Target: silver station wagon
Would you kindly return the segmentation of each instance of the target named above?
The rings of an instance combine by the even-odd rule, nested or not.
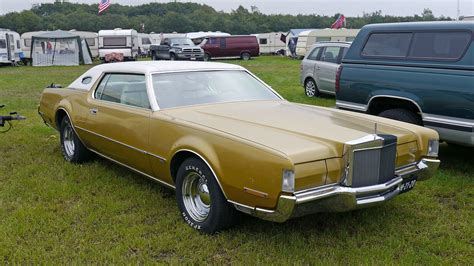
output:
[[[335,83],[337,70],[343,58],[347,52],[351,44],[350,42],[319,42],[311,47],[301,63],[301,70],[300,83],[304,86],[305,94],[309,97],[319,96],[322,93],[335,95]]]

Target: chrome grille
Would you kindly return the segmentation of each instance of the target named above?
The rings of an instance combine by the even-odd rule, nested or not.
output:
[[[377,135],[374,139],[366,142],[350,143],[346,151],[346,164],[349,168],[345,177],[344,182],[346,185],[354,187],[362,187],[385,183],[394,178],[395,174],[396,153],[397,141],[396,136],[390,135]]]

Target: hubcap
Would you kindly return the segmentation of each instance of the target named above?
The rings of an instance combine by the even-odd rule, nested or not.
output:
[[[63,135],[63,143],[65,152],[68,157],[70,157],[74,156],[75,149],[74,138],[74,133],[70,125],[69,124],[65,127]]]
[[[196,172],[190,172],[184,179],[182,187],[182,194],[184,206],[189,214],[195,221],[199,222],[203,222],[208,216],[210,211],[211,203],[211,199],[208,186],[207,184],[207,180]]]
[[[313,81],[308,81],[306,84],[305,89],[306,95],[310,97],[313,97],[315,95],[316,91],[316,87]]]

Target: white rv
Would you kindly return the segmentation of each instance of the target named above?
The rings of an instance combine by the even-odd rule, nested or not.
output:
[[[332,29],[326,28],[328,29],[318,29],[305,31],[300,33],[298,37],[297,47],[296,48],[296,52],[297,56],[301,58],[305,56],[307,51],[312,47],[312,45],[318,42],[328,41],[339,42],[337,41],[344,42],[350,42],[354,40],[360,30],[358,29],[344,29],[346,28],[338,29]]]
[[[98,57],[99,55],[99,50],[98,33],[94,32],[82,31],[70,30],[70,32],[71,32],[78,35],[79,36],[83,39],[85,39],[89,47],[92,57]]]
[[[20,42],[20,36],[17,32],[11,31],[7,29],[0,29],[0,64],[12,63],[20,61],[20,55],[21,51]]]
[[[260,49],[260,53],[263,54],[275,54],[282,53],[280,52],[286,50],[287,44],[281,40],[281,38],[282,34],[286,36],[286,33],[280,32],[269,32],[271,33],[266,33],[252,34],[257,37]]]
[[[99,40],[99,58],[104,61],[107,55],[114,54],[121,54],[124,60],[136,60],[138,53],[138,35],[136,30],[130,29],[125,29],[118,28],[111,30],[101,30],[98,32]]]
[[[31,40],[33,35],[37,35],[42,34],[47,32],[45,31],[35,31],[33,32],[26,32],[22,34],[21,35],[21,39],[20,46],[23,53],[23,55],[25,59],[29,59],[31,58],[30,54],[31,50]]]
[[[190,32],[185,34],[185,38],[186,37],[192,40],[195,45],[200,45],[206,38],[211,37],[215,37],[230,36],[230,34],[228,33],[218,31],[214,32],[210,31],[205,32],[202,31],[198,32]]]
[[[139,54],[143,56],[147,56],[149,54],[149,50],[151,43],[152,45],[152,40],[150,34],[142,33],[138,33],[138,40]]]

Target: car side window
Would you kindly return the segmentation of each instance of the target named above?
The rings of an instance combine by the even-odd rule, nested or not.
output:
[[[224,38],[220,38],[220,48],[226,48],[226,39]]]
[[[413,33],[374,33],[371,34],[364,47],[362,51],[362,56],[392,57],[407,57],[408,51],[412,37]]]
[[[461,57],[471,41],[471,33],[467,32],[420,32],[414,34],[413,42],[409,56],[411,58],[415,58],[442,59],[455,60]]]
[[[343,47],[340,53],[340,56],[338,58],[338,62],[336,63],[340,64],[347,53],[349,48],[345,47]]]
[[[337,63],[340,51],[340,47],[329,46],[325,48],[321,56],[321,60],[319,61],[323,61],[331,63]]]
[[[149,102],[146,89],[146,80],[144,75],[136,74],[120,74],[107,74],[102,80],[95,92],[95,98],[100,100],[144,108],[150,108]]]
[[[310,60],[319,60],[320,52],[323,49],[320,47],[318,47],[314,49],[310,54],[307,59]]]

